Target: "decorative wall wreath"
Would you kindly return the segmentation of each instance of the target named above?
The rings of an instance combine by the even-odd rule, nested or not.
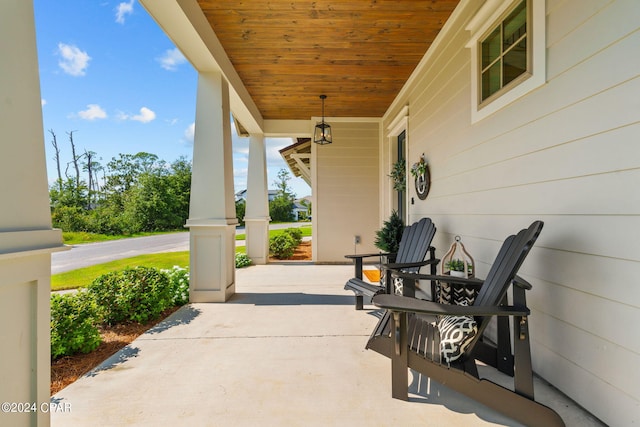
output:
[[[393,187],[395,191],[402,192],[406,190],[406,163],[404,159],[400,159],[392,165],[391,173],[389,176],[393,182]]]
[[[411,173],[414,178],[416,192],[420,200],[424,200],[427,196],[430,189],[430,173],[428,165],[425,158],[423,153],[420,159],[420,161],[412,165],[411,169]]]

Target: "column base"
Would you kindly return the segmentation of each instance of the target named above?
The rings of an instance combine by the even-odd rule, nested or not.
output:
[[[235,292],[235,224],[193,224],[188,222],[187,226],[190,230],[190,283],[189,288],[190,302],[197,303],[226,302]]]
[[[50,401],[50,324],[51,253],[71,249],[62,245],[62,236],[60,230],[40,230],[0,231],[0,335],[3,345],[12,351],[4,351],[0,367],[0,402],[31,402],[39,408]],[[40,410],[32,412],[10,413],[0,413],[0,425],[25,426],[50,426],[50,413]]]
[[[254,264],[260,265],[268,263],[269,255],[269,227],[270,217],[264,218],[245,218],[246,250],[247,254]]]

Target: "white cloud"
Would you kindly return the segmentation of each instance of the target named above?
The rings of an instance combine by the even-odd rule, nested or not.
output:
[[[142,123],[148,123],[155,120],[156,116],[155,112],[146,107],[141,107],[139,114],[133,115],[127,114],[121,111],[117,112],[117,119],[123,121],[127,120],[138,121]]]
[[[189,145],[193,145],[195,132],[195,122],[194,122],[187,127],[184,132],[184,142]]]
[[[45,99],[41,99],[41,106],[43,106],[47,104],[47,101]]]
[[[245,158],[248,156],[249,152],[249,148],[248,146],[244,147],[235,147],[234,145],[233,149],[233,153],[238,155],[239,156],[244,156]]]
[[[152,121],[156,118],[156,114],[153,111],[146,107],[142,107],[140,110],[140,114],[135,115],[130,118],[131,120],[138,121],[142,123],[148,123]]]
[[[103,119],[107,118],[107,114],[99,105],[95,104],[88,104],[86,110],[81,111],[77,113],[79,117],[85,120],[90,120],[90,121],[98,119]]]
[[[81,50],[76,46],[63,43],[58,43],[58,54],[61,58],[58,64],[63,70],[66,73],[73,76],[84,76],[86,69],[91,58],[86,52]]]
[[[119,4],[116,9],[116,22],[122,24],[124,24],[126,15],[129,15],[133,13],[133,6],[134,0],[130,0],[128,3],[124,2],[119,3]]]
[[[157,59],[161,66],[163,68],[170,71],[175,71],[178,66],[186,62],[186,58],[182,54],[177,48],[166,50],[162,56]]]

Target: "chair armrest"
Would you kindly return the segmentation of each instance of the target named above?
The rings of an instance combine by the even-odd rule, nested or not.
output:
[[[458,283],[473,286],[481,286],[484,282],[483,280],[475,278],[461,278],[452,276],[432,275],[413,273],[406,273],[398,270],[403,267],[409,267],[412,265],[392,264],[386,264],[388,269],[392,270],[392,276],[395,277],[406,278],[416,280],[438,280],[443,282]],[[523,289],[528,290],[532,290],[532,285],[520,276],[516,275],[511,283]],[[397,265],[401,267],[394,267]]]
[[[388,253],[378,252],[380,253],[362,254],[345,255],[345,258],[353,260],[355,272],[354,270],[354,277],[359,279],[363,279],[363,258],[374,257],[380,257],[384,256],[391,257],[395,257],[396,253]]]
[[[436,303],[403,296],[383,294],[375,296],[372,301],[375,306],[392,311],[438,315],[475,316],[526,316],[530,314],[530,310],[524,306],[465,306]]]
[[[521,288],[526,290],[530,290],[532,289],[532,285],[527,281],[520,277],[521,276],[516,275],[514,278],[512,283],[517,286]]]
[[[467,285],[472,286],[476,286],[480,287],[484,282],[483,280],[475,278],[464,278],[445,275],[432,275],[428,274],[408,273],[403,272],[395,270],[392,270],[392,276],[395,277],[410,279],[415,280],[436,280],[448,283],[455,283]]]
[[[438,264],[440,260],[438,259],[428,259],[420,262],[406,263],[394,263],[384,264],[380,267],[387,270],[400,270],[404,268],[419,267],[432,264]]]
[[[393,256],[397,254],[393,253],[390,253],[378,252],[380,253],[360,254],[345,255],[344,257],[350,259],[359,259],[371,257],[389,256]]]

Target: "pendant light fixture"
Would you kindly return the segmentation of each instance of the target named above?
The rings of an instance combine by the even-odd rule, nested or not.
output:
[[[332,143],[332,139],[331,128],[329,124],[325,123],[324,118],[324,100],[328,97],[324,94],[319,96],[322,101],[322,120],[320,124],[316,124],[314,132],[314,142],[321,145],[330,144]]]

